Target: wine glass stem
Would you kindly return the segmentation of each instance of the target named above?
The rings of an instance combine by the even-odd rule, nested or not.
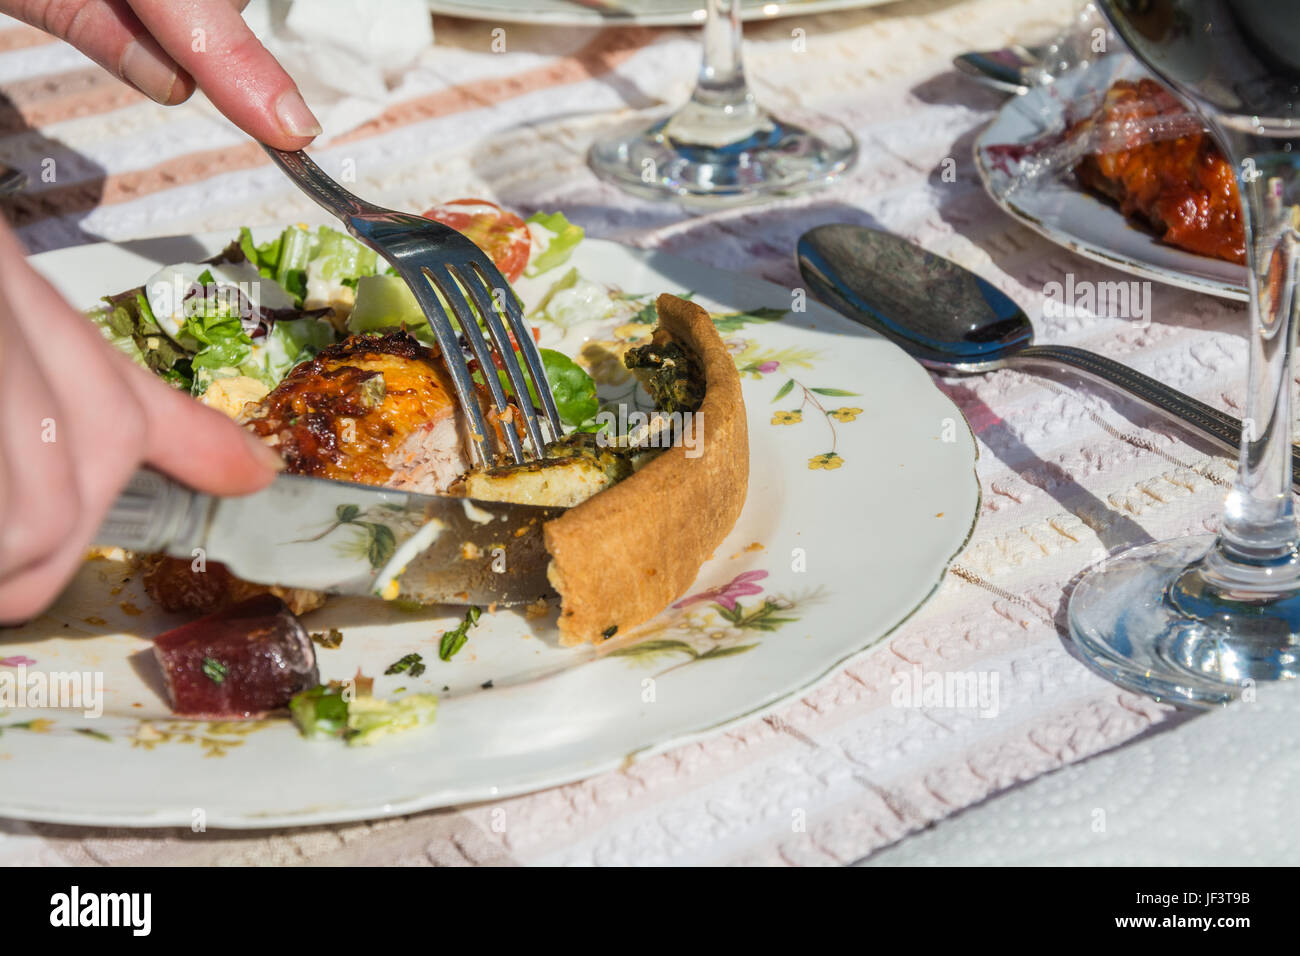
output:
[[[1293,350],[1296,338],[1296,210],[1300,180],[1295,168],[1300,156],[1284,141],[1228,128],[1220,132],[1237,167],[1245,217],[1247,252],[1252,290],[1248,387],[1239,470],[1226,503],[1218,545],[1208,558],[1209,572],[1233,589],[1273,596],[1300,589],[1300,562],[1297,558],[1298,533],[1291,486]]]
[[[707,8],[704,36],[703,55],[694,96],[700,102],[715,106],[723,106],[745,102],[750,96],[744,73],[742,45],[742,25],[740,17],[740,0],[705,0]]]
[[[740,0],[706,0],[707,16],[704,29],[704,51],[698,78],[690,100],[669,120],[665,131],[668,138],[677,143],[717,148],[746,141],[765,127],[765,117],[747,85],[743,63]]]

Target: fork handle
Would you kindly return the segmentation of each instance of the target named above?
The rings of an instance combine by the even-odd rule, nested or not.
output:
[[[329,176],[302,150],[286,151],[261,144],[271,159],[323,208],[346,222],[351,217],[366,213],[381,213],[385,211],[366,202],[345,189]]]

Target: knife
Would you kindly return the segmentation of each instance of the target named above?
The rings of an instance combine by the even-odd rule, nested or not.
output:
[[[246,496],[221,498],[195,492],[158,473],[141,469],[129,481],[100,527],[94,543],[189,560],[194,571],[205,571],[209,562],[220,562],[241,580],[335,593],[428,603],[520,605],[555,595],[545,575],[549,561],[542,538],[542,524],[566,509],[418,494],[299,475],[278,475],[266,489]]]

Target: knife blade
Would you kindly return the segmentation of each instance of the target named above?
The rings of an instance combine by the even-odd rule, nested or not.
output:
[[[153,471],[141,470],[131,479],[102,524],[95,543],[190,560],[194,571],[204,571],[209,562],[221,562],[238,578],[258,583],[432,604],[524,604],[555,595],[545,575],[549,560],[543,543],[542,525],[566,509],[418,494],[299,475],[278,475],[267,489],[242,497],[218,498],[193,491]]]

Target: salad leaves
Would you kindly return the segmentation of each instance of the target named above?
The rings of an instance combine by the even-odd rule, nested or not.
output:
[[[394,699],[376,698],[368,694],[345,692],[344,686],[333,684],[317,686],[294,696],[290,703],[291,717],[303,736],[309,739],[342,739],[350,746],[371,744],[382,737],[432,723],[436,712],[437,697],[431,694],[413,693]]]
[[[414,295],[403,279],[396,276],[375,275],[361,277],[356,284],[356,300],[347,322],[348,331],[354,333],[375,332],[402,326],[422,341],[433,342],[433,335]]]
[[[209,261],[203,272],[191,265],[179,276],[176,297],[193,280],[190,296],[201,296],[205,307],[157,320],[143,286],[109,297],[87,314],[111,345],[176,386],[199,396],[217,379],[246,375],[273,389],[294,366],[310,359],[344,334],[376,333],[402,327],[428,345],[435,340],[413,293],[373,251],[336,228],[293,225],[268,242],[256,243],[249,228],[241,228],[237,239]],[[589,428],[598,408],[595,385],[589,375],[569,357],[551,349],[540,350],[559,414],[567,426]],[[527,274],[534,277],[564,265],[585,234],[559,212],[535,214],[527,220],[534,248]],[[608,308],[608,298],[594,294],[600,287],[585,281],[572,268],[551,288],[534,314],[566,326]],[[242,295],[231,295],[233,279],[246,261],[264,282],[272,282],[288,295],[270,299],[277,307],[257,306]],[[529,382],[530,398],[538,405],[535,389]],[[324,302],[328,309],[308,309]],[[174,279],[164,270],[167,284]],[[265,286],[260,298],[267,303]],[[325,316],[333,311],[334,324]]]
[[[585,229],[569,222],[561,212],[546,214],[539,212],[525,220],[533,240],[533,254],[524,272],[525,277],[532,278],[563,265],[570,257],[585,235]]]
[[[341,231],[324,226],[318,227],[315,233],[301,226],[290,226],[275,239],[259,245],[254,244],[250,229],[241,228],[237,245],[244,258],[254,265],[262,276],[276,282],[292,296],[299,307],[303,306],[311,279],[355,287],[359,278],[375,274],[378,268],[378,255]]]
[[[590,422],[598,412],[599,406],[595,382],[585,370],[565,354],[554,350],[542,348],[540,352],[546,377],[550,383],[557,410],[565,424],[581,426]],[[530,381],[530,392],[535,390]]]

